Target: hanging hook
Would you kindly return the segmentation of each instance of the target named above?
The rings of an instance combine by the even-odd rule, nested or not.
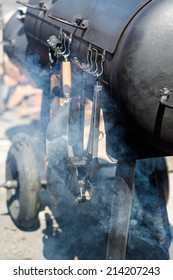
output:
[[[104,49],[102,54],[100,53],[99,52],[96,48],[92,48],[90,43],[88,48],[86,62],[87,60],[87,64],[83,62],[80,62],[77,57],[74,57],[74,60],[75,62],[83,71],[88,73],[98,78],[100,76],[103,74],[103,66],[105,59],[106,52]],[[98,62],[100,56],[100,66]],[[94,60],[93,58],[94,56]]]

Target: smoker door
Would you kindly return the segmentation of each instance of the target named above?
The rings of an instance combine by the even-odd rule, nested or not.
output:
[[[87,1],[81,0],[59,0],[52,7],[49,12],[49,15],[57,16],[66,20],[70,22],[75,22],[76,18],[80,17],[84,20],[88,20],[88,27],[82,36],[84,40],[94,45],[111,53],[114,52],[118,41],[123,31],[128,23],[137,12],[146,4],[151,1],[147,0],[135,0],[131,1],[127,0],[88,0]],[[73,33],[75,29],[67,25],[61,24],[58,22],[58,26],[62,26],[66,30]]]
[[[46,12],[28,8],[25,23],[25,29],[30,42],[32,40],[32,49],[35,44],[35,48],[40,49],[40,44],[44,47],[46,44],[46,40],[52,35],[58,34],[60,27],[67,32],[73,34],[77,37],[100,48],[105,50],[110,53],[114,53],[117,44],[123,31],[136,13],[145,5],[152,0],[135,0],[131,1],[127,0],[111,0],[107,1],[101,0],[86,0],[88,1],[80,0],[59,0],[55,2],[51,2],[51,0],[46,0],[45,4],[47,8]],[[50,19],[49,16],[55,16],[63,19],[69,22],[76,22],[76,19],[81,18],[88,21],[88,26],[85,30],[81,30],[70,25]],[[33,5],[38,5],[40,0],[30,0],[29,3]]]

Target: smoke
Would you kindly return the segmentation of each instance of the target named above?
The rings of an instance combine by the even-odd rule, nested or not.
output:
[[[66,187],[65,178],[63,157],[67,156],[62,154],[67,152],[67,142],[63,139],[64,146],[61,150],[60,143],[60,139],[54,138],[50,159],[51,167],[50,179],[55,199],[57,203],[55,213],[57,220],[61,227],[62,231],[58,236],[57,240],[52,236],[45,240],[45,255],[47,258],[70,259],[76,257],[79,259],[106,259],[106,251],[109,232],[109,224],[111,213],[111,203],[114,185],[114,180],[116,165],[100,161],[101,165],[97,184],[94,189],[94,194],[91,200],[82,205],[75,204],[74,198]],[[154,159],[138,160],[137,163],[131,215],[126,256],[126,259],[168,259],[171,240],[169,224],[167,216],[164,194],[164,187],[167,183],[165,176],[167,171],[163,157]],[[111,115],[110,122],[106,123],[106,134],[107,138],[111,137],[113,132],[119,135],[117,139],[114,138],[113,144],[107,143],[108,150],[118,151],[118,155],[131,155],[132,148],[125,145],[122,130],[117,128],[109,135],[111,123],[115,124],[115,119]],[[114,111],[117,106],[111,102],[111,109],[104,101],[103,108],[104,114],[115,115]],[[58,252],[49,254],[49,245],[52,244],[54,239]],[[63,240],[68,240],[65,247],[62,248]],[[70,180],[76,182],[76,177]],[[61,180],[57,177],[59,173]],[[73,127],[74,131],[75,136],[75,127]]]
[[[57,114],[52,121],[52,125],[49,126],[48,131],[49,140],[47,144],[48,163],[48,182],[50,191],[54,197],[52,210],[62,230],[57,239],[51,235],[46,239],[44,240],[45,248],[44,252],[46,258],[69,259],[73,259],[76,257],[79,259],[106,259],[107,232],[108,232],[105,225],[108,220],[100,222],[106,216],[105,209],[106,206],[102,207],[102,201],[105,200],[104,191],[104,186],[105,180],[102,180],[100,175],[98,183],[94,188],[94,192],[91,200],[87,201],[83,204],[78,204],[75,200],[75,195],[79,195],[79,185],[78,188],[78,194],[75,188],[77,189],[78,181],[77,177],[78,173],[76,169],[68,157],[68,152],[67,131],[69,130],[73,132],[70,136],[70,144],[77,153],[76,145],[78,145],[79,125],[78,120],[75,125],[72,119],[67,130],[68,121],[67,120],[68,116],[65,115],[66,123],[62,120],[62,117]],[[49,247],[54,243],[57,249],[50,252]],[[84,177],[85,170],[79,172],[82,172]],[[65,246],[64,245],[64,240],[67,240]],[[53,137],[51,138],[50,131]]]

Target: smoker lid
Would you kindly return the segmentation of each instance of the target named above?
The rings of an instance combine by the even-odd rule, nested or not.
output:
[[[127,0],[86,0],[88,1],[80,0],[58,0],[52,7],[49,11],[49,15],[58,17],[63,19],[67,21],[74,22],[74,19],[79,16],[84,20],[89,20],[88,28],[83,32],[78,32],[83,39],[111,53],[114,52],[119,39],[123,31],[129,22],[132,18],[143,6],[152,0],[135,0],[131,1]],[[75,30],[75,28],[63,23],[58,22],[58,26],[60,26],[67,31],[73,33]]]

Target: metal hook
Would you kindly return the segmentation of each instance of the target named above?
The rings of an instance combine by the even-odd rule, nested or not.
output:
[[[104,49],[102,54],[99,53],[99,56],[101,56],[101,60],[100,69],[100,73],[96,73],[97,78],[103,74],[103,69],[104,71],[103,66],[105,60],[106,52]]]
[[[89,72],[94,75],[98,70],[98,65],[97,61],[98,57],[98,50],[94,48],[92,48],[92,53],[96,52],[95,53],[94,65],[95,69],[96,70],[92,70],[92,67]]]
[[[100,53],[99,52],[96,48],[92,48],[90,43],[88,48],[87,55],[87,64],[85,63],[81,63],[76,56],[75,58],[74,56],[74,60],[76,63],[83,71],[88,73],[98,78],[100,76],[103,74],[103,66],[105,59],[106,52],[104,49],[102,54]],[[98,61],[99,57],[101,58],[100,61],[100,65],[99,67]],[[94,62],[93,59],[93,55],[94,57]],[[95,52],[95,56],[94,54]]]
[[[72,34],[69,35],[71,36],[67,36],[67,34],[65,34],[65,43],[68,39],[67,48],[65,45],[67,53],[65,52],[63,55],[66,61],[67,61],[67,60],[70,55],[70,48],[72,40]]]

